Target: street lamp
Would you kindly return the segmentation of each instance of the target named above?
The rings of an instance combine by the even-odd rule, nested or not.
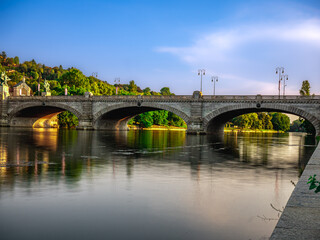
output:
[[[41,92],[40,94],[40,79],[42,76],[41,71],[38,79],[38,94],[40,97]]]
[[[277,67],[276,70],[276,74],[279,74],[279,80],[278,87],[279,95],[279,100],[280,98],[280,94],[281,82],[282,78],[281,80],[281,74],[285,73],[284,72],[284,68],[282,67]]]
[[[205,69],[199,69],[198,71],[198,75],[200,75],[201,77],[201,86],[200,91],[202,94],[202,77],[204,74],[205,76]]]
[[[282,81],[283,79],[283,96],[285,96],[285,87],[287,86],[285,82],[286,81],[288,81],[288,75],[282,75],[281,78]]]
[[[211,80],[214,84],[213,92],[213,96],[215,96],[215,83],[218,82],[218,76],[212,76],[212,79]]]
[[[120,78],[115,78],[114,83],[117,84],[117,83],[120,84]],[[118,86],[116,86],[116,96],[118,93]]]

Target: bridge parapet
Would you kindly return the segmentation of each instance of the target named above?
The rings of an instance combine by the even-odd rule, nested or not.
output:
[[[281,98],[275,95],[218,95],[214,96],[210,95],[204,95],[200,98],[195,98],[191,95],[184,95],[154,96],[134,95],[130,96],[126,95],[116,95],[106,96],[93,96],[88,98],[84,96],[44,96],[46,97],[38,96],[11,96],[6,99],[12,101],[65,101],[69,102],[82,101],[117,101],[121,102],[126,101],[135,101],[139,100],[148,101],[175,102],[186,101],[186,102],[195,101],[205,102],[234,101],[254,101],[258,100],[263,101],[285,102],[289,101],[304,102],[309,101],[320,102],[320,95],[307,96],[293,95],[281,96]]]

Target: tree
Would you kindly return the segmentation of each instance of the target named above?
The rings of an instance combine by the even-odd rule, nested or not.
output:
[[[278,131],[282,131],[286,132],[287,131],[290,129],[290,119],[287,115],[280,113],[272,113],[271,116],[272,116],[272,120],[271,121],[273,125],[273,128]]]
[[[232,123],[237,126],[241,128],[250,128],[251,126],[251,122],[248,114],[245,114],[241,115],[232,119]]]
[[[33,71],[32,70],[31,75],[35,81],[36,80],[39,78],[39,74],[37,72]]]
[[[153,113],[151,112],[147,112],[143,113],[137,116],[136,122],[139,122],[139,126],[143,128],[148,128],[152,126],[153,124]]]
[[[7,57],[7,55],[5,51],[2,51],[1,55],[3,58],[4,59],[8,58]]]
[[[166,126],[168,125],[168,111],[162,110],[158,110],[160,111],[153,111],[153,122],[155,125]]]
[[[19,63],[19,57],[15,56],[17,57],[14,57],[14,63],[18,65]]]
[[[160,91],[161,95],[173,95],[170,91],[169,87],[163,87]]]
[[[264,128],[265,129],[269,129],[269,130],[273,129],[273,125],[271,121],[272,117],[268,114],[267,113],[263,120]]]
[[[300,91],[300,95],[303,96],[310,96],[310,84],[308,80],[304,80],[302,83],[302,85]]]
[[[69,128],[75,128],[78,124],[78,118],[72,113],[68,111],[64,111],[66,112],[63,112],[58,115],[58,119],[59,125],[60,127]]]
[[[144,89],[143,90],[143,94],[146,95],[151,95],[150,91],[152,90],[148,87]]]
[[[69,86],[81,87],[87,89],[89,86],[89,82],[86,77],[80,70],[74,68],[72,69],[71,69],[62,75],[59,79],[59,81],[61,85],[65,85],[65,84]]]
[[[301,126],[303,122],[303,120],[302,119],[298,119],[294,121],[293,121],[291,125],[290,126],[290,131],[293,132],[302,132],[303,130]]]
[[[134,81],[135,80],[131,80],[129,83],[129,89],[128,87],[129,92],[137,92],[137,86]]]
[[[187,128],[187,126],[184,120],[175,114],[171,112],[168,112],[168,124],[172,126]]]

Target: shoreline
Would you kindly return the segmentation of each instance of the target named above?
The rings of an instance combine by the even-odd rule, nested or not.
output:
[[[186,128],[170,126],[161,126],[153,125],[152,127],[148,128],[141,128],[137,126],[132,125],[128,125],[129,130],[152,130],[171,131],[187,131],[187,129]],[[273,130],[261,129],[255,129],[257,130],[251,129],[247,129],[229,128],[224,128],[224,132],[237,132],[251,133],[249,132],[256,133],[285,133],[282,131]]]

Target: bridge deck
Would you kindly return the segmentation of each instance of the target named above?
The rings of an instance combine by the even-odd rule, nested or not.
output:
[[[289,100],[303,101],[310,100],[320,100],[320,95],[307,96],[293,95],[281,96],[280,98],[276,95],[215,95],[217,96],[209,95],[203,95],[200,100],[209,101],[213,101],[236,100],[272,100],[281,101],[285,102]],[[109,100],[135,100],[139,99],[146,100],[154,100],[158,101],[165,100],[179,101],[184,100],[186,101],[195,100],[192,95],[180,95],[158,96],[154,95],[150,96],[142,95],[112,95],[108,96],[104,95],[102,96],[93,96],[88,99],[99,101],[104,99]],[[77,99],[81,100],[85,99],[85,96],[75,96],[17,96],[13,97],[13,96],[8,97],[9,100],[42,100],[46,99],[57,100],[73,100]]]
[[[318,144],[317,148],[310,159],[293,192],[284,210],[270,239],[274,240],[279,239],[283,240],[288,239],[292,240],[299,239],[320,239],[320,193],[316,193],[309,189],[309,185],[307,183],[309,176],[316,174],[320,179],[320,144]]]

